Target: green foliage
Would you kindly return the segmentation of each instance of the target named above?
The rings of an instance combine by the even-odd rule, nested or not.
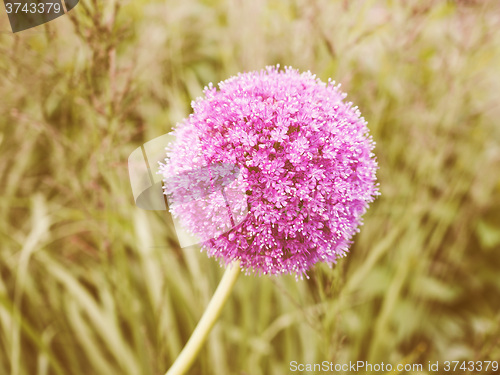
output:
[[[111,1],[83,0],[68,16],[20,34],[0,33],[0,374],[22,375],[163,374],[187,340],[224,271],[196,248],[180,249],[169,217],[164,213],[142,211],[134,206],[128,180],[127,157],[137,146],[164,133],[190,112],[190,101],[201,94],[203,86],[242,71],[279,63],[336,79],[365,116],[377,145],[381,197],[372,205],[348,257],[331,268],[318,265],[307,280],[296,282],[294,278],[242,277],[191,373],[196,374],[288,374],[290,361],[305,362],[367,360],[376,363],[425,363],[438,360],[498,360],[500,356],[500,128],[497,123],[500,114],[500,4],[496,1],[377,1],[277,0],[237,1]],[[1,16],[0,29],[8,29],[6,17]]]

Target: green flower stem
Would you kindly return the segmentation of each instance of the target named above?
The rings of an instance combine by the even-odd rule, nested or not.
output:
[[[218,318],[227,299],[237,279],[240,272],[240,268],[239,261],[236,261],[227,268],[216,290],[203,315],[187,343],[171,367],[165,375],[181,375],[186,373],[194,361],[198,353]]]

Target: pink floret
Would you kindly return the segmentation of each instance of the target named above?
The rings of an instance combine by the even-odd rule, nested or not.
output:
[[[247,201],[234,209],[245,213],[244,219],[204,240],[202,249],[226,264],[239,259],[242,269],[260,274],[294,274],[300,278],[318,262],[334,263],[346,253],[369,205],[379,193],[376,182],[377,162],[372,152],[375,144],[369,135],[366,123],[357,108],[344,101],[346,95],[332,82],[324,83],[309,72],[301,73],[290,68],[269,67],[261,71],[240,74],[220,83],[218,90],[210,85],[204,91],[204,97],[193,102],[194,113],[177,126],[174,132],[177,138],[169,150],[168,162],[160,168],[165,177],[191,169],[219,163],[233,163],[240,171],[232,192],[242,191]],[[221,221],[213,214],[202,218],[186,205],[179,205],[172,213],[177,217],[183,218],[194,234],[207,230],[207,221]],[[214,199],[205,204],[219,205],[212,212],[219,212],[224,204]]]

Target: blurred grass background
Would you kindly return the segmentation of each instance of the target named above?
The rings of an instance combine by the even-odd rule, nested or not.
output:
[[[500,360],[500,1],[413,1],[241,0],[137,0],[111,1],[83,0],[70,14],[38,28],[17,34],[0,33],[0,375],[109,375],[164,374],[188,338],[224,271],[197,248],[180,249],[169,218],[163,212],[147,212],[135,207],[128,180],[127,157],[133,149],[161,134],[190,113],[190,103],[208,82],[217,82],[239,72],[278,63],[312,71],[324,80],[333,77],[360,108],[375,138],[382,195],[371,207],[349,256],[332,268],[318,265],[307,280],[296,282],[293,276],[277,278],[242,276],[191,373],[252,375],[289,373],[289,362],[353,361],[425,363],[438,360]],[[1,10],[0,30],[10,30],[6,14]]]

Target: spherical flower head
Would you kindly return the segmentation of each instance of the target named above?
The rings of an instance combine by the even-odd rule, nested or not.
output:
[[[377,163],[372,152],[375,144],[369,135],[366,123],[357,108],[344,101],[346,95],[331,81],[324,83],[309,72],[301,73],[291,68],[280,70],[278,66],[254,72],[240,74],[220,83],[218,90],[211,85],[205,88],[204,96],[192,103],[194,113],[178,125],[174,131],[177,140],[168,148],[166,163],[159,170],[165,176],[166,195],[177,189],[169,178],[193,170],[202,170],[208,166],[233,165],[240,169],[225,186],[219,185],[215,188],[227,193],[217,198],[206,195],[200,208],[200,198],[184,201],[170,209],[173,215],[183,221],[194,234],[205,234],[201,249],[227,264],[238,259],[243,269],[261,274],[294,274],[301,278],[317,262],[334,263],[347,252],[353,236],[362,222],[362,216],[377,194],[376,175]],[[229,228],[221,217],[228,213],[240,219],[232,220]]]

